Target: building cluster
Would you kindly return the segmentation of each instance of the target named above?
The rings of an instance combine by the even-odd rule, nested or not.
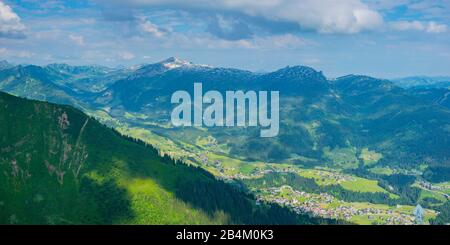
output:
[[[327,193],[321,193],[317,194],[294,190],[289,186],[282,186],[263,189],[258,196],[256,203],[258,205],[262,202],[269,202],[276,203],[282,206],[290,207],[296,212],[300,214],[308,214],[319,217],[337,219],[351,221],[355,217],[367,219],[371,223],[383,224],[404,225],[414,224],[415,219],[413,214],[392,209],[378,208],[373,206],[363,207],[358,207],[339,200]],[[203,165],[209,166],[213,167],[221,173],[221,177],[226,180],[255,178],[260,177],[273,172],[282,173],[301,173],[302,170],[291,166],[276,166],[269,168],[256,168],[250,173],[245,174],[240,172],[232,174],[230,172],[235,172],[233,168],[226,169],[220,161],[215,160],[213,161],[209,160],[206,154],[198,154],[198,158]],[[355,181],[354,177],[336,172],[328,171],[316,171],[314,174],[323,181],[331,181],[337,184],[342,182]],[[433,190],[442,190],[446,188],[440,186],[436,186],[422,180],[419,184],[422,188]]]
[[[426,181],[420,180],[419,182],[418,180],[418,185],[422,188],[426,189],[427,190],[436,192],[440,194],[441,194],[448,199],[450,199],[450,195],[444,192],[449,189],[450,189],[450,185],[434,185],[431,183]]]
[[[429,190],[433,190],[442,191],[446,189],[446,186],[442,186],[434,185],[431,183],[426,181],[420,180],[422,181],[418,181],[419,186],[425,189]],[[450,186],[448,187],[449,189],[450,187]]]
[[[405,225],[409,225],[414,224],[414,215],[389,209],[385,209],[373,207],[368,207],[360,208],[341,201],[326,193],[314,194],[293,190],[289,185],[277,188],[271,188],[265,189],[266,195],[259,196],[258,203],[263,200],[273,202],[283,206],[291,207],[296,212],[300,214],[308,214],[319,217],[346,220],[351,221],[354,216],[365,217],[370,222],[382,224]]]

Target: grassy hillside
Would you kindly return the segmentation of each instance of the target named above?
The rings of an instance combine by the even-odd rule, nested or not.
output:
[[[200,224],[239,223],[315,223],[323,223],[329,221],[297,215],[280,206],[256,205],[253,197],[243,193],[230,184],[219,181],[203,170],[175,162],[168,158],[160,158],[155,149],[135,140],[123,137],[73,108],[42,102],[31,101],[0,93],[0,194],[0,224]]]

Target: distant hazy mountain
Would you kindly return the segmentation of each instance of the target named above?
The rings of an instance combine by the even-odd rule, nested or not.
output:
[[[0,71],[0,90],[16,95],[29,98],[48,101],[63,104],[70,104],[83,107],[81,102],[79,100],[76,92],[71,88],[57,82],[66,79],[63,75],[43,67],[31,65],[20,65],[18,66],[14,66]]]
[[[448,145],[450,145],[450,111],[441,104],[398,86],[391,81],[352,75],[328,81],[322,73],[309,67],[300,66],[288,67],[269,73],[254,73],[238,69],[220,68],[194,64],[174,57],[154,64],[143,65],[133,69],[111,69],[99,67],[75,68],[54,65],[42,68],[33,67],[34,73],[27,72],[26,80],[18,67],[0,71],[0,89],[20,96],[43,99],[56,102],[63,101],[76,106],[101,110],[123,123],[146,129],[170,139],[195,145],[199,136],[212,135],[227,153],[240,158],[260,161],[283,162],[287,161],[305,165],[318,165],[346,169],[356,169],[365,166],[359,156],[364,148],[369,148],[382,155],[377,165],[414,168],[422,164],[450,168]],[[173,106],[170,102],[171,94],[178,90],[192,91],[194,82],[202,82],[204,91],[215,89],[223,93],[228,90],[280,90],[280,135],[275,138],[260,138],[258,128],[212,128],[205,130],[190,128],[183,129],[170,127],[170,113]],[[30,82],[36,85],[34,89],[27,89]],[[89,85],[84,87],[78,84]]]
[[[90,106],[89,101],[96,98],[95,94],[105,89],[117,80],[125,77],[133,72],[136,68],[127,68],[115,69],[99,66],[72,66],[65,64],[51,64],[46,66],[24,65],[14,66],[4,61],[3,69],[0,70],[0,90],[6,92],[19,96],[34,99],[53,102],[55,103],[72,105],[81,108],[87,108]]]
[[[422,99],[434,104],[443,106],[449,109],[450,109],[450,89],[448,88],[427,88],[419,87],[417,88],[413,88],[409,89],[410,92],[416,96]]]
[[[73,89],[77,92],[99,92],[105,89],[117,80],[127,76],[131,72],[135,70],[132,68],[121,68],[115,69],[106,67],[98,66],[72,66],[65,64],[52,64],[45,66],[45,69],[60,75],[64,79],[59,79],[54,82],[59,84],[68,86]]]
[[[411,76],[413,77],[408,77],[396,79],[392,81],[398,86],[405,88],[419,87],[424,88],[450,88],[450,77],[441,76],[437,77],[421,76]]]

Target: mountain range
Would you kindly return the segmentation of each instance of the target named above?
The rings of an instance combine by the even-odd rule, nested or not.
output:
[[[242,70],[198,65],[172,57],[161,62],[130,68],[115,69],[98,66],[72,66],[61,64],[42,66],[6,66],[0,73],[0,90],[22,97],[72,105],[94,115],[107,115],[106,123],[119,122],[131,127],[144,128],[169,139],[195,145],[198,136],[208,134],[216,139],[222,153],[253,161],[290,162],[302,165],[319,165],[345,169],[356,169],[364,165],[357,156],[366,148],[383,155],[377,165],[415,169],[422,164],[426,164],[432,172],[434,167],[450,167],[448,148],[450,144],[450,113],[447,100],[448,90],[431,88],[407,89],[398,86],[398,82],[357,75],[352,75],[328,80],[322,73],[309,67],[299,66],[287,67],[273,72],[260,74]],[[202,82],[204,90],[216,90],[223,92],[230,90],[280,90],[280,135],[276,138],[262,139],[257,137],[259,131],[248,128],[210,128],[206,130],[195,128],[175,128],[170,126],[170,113],[173,106],[170,102],[171,94],[179,89],[192,92],[193,82]],[[355,161],[335,161],[326,153],[344,151],[352,148],[356,152],[351,156]]]
[[[404,204],[408,211],[418,203],[427,208],[427,222],[449,223],[448,207],[450,172],[450,116],[449,89],[444,78],[407,78],[393,81],[361,75],[349,75],[329,80],[322,72],[306,66],[289,66],[272,72],[258,73],[237,69],[200,65],[172,57],[160,62],[129,67],[73,66],[65,64],[35,65],[13,65],[5,61],[0,63],[0,91],[32,101],[1,94],[0,133],[2,155],[0,167],[5,175],[0,202],[2,223],[263,223],[309,223],[314,224],[346,221],[360,223],[410,223],[409,213],[394,208]],[[193,93],[193,84],[201,82],[204,90],[216,90],[223,94],[231,90],[280,91],[280,134],[275,138],[261,138],[257,127],[174,127],[169,120],[174,104],[170,103],[172,94],[180,89]],[[343,209],[336,213],[336,205],[348,205],[354,208],[369,205],[362,213],[377,209],[379,214],[386,212],[391,214],[374,221],[369,214],[351,218]],[[324,215],[307,205],[292,209],[286,207],[300,205],[291,196],[310,195],[308,202],[319,202],[319,207],[331,205]],[[333,176],[334,182],[327,182],[323,176]],[[69,206],[82,205],[68,213]],[[34,216],[25,210],[39,210]],[[326,195],[336,199],[336,203],[322,200],[330,200]],[[110,215],[105,210],[117,210]],[[395,221],[389,215],[400,217]]]
[[[404,88],[419,88],[423,87],[428,88],[449,88],[450,86],[450,77],[446,76],[438,76],[434,77],[428,76],[410,76],[412,77],[408,77],[393,79],[393,82],[397,85]]]

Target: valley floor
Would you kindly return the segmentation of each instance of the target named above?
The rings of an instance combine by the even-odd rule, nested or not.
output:
[[[417,223],[414,213],[416,206],[412,205],[399,204],[400,196],[396,194],[390,186],[384,188],[375,180],[363,178],[334,169],[323,167],[307,168],[289,163],[250,162],[232,157],[225,152],[223,146],[217,145],[214,139],[210,136],[204,138],[198,137],[197,144],[193,145],[187,142],[167,138],[154,133],[148,129],[136,127],[130,127],[124,124],[116,128],[122,133],[142,140],[153,145],[160,150],[161,154],[180,159],[189,164],[200,166],[212,173],[219,178],[231,182],[243,183],[246,188],[257,197],[257,203],[262,202],[276,203],[290,208],[300,214],[308,214],[313,216],[343,220],[358,224],[370,224],[411,225]],[[422,181],[413,184],[421,189],[420,198],[431,197],[443,203],[447,201],[450,185],[444,183],[436,185]],[[287,174],[292,174],[308,181],[321,188],[306,190],[299,186],[291,185],[285,178]],[[367,200],[360,198],[356,201],[336,197],[336,187],[340,192],[367,195]],[[430,208],[425,208],[422,224],[428,224],[430,220],[436,217],[439,212]],[[399,169],[373,168],[373,171],[388,175],[404,171]],[[371,195],[378,195],[390,200],[390,202],[379,201],[371,201]],[[277,180],[273,181],[273,176],[278,174]]]

